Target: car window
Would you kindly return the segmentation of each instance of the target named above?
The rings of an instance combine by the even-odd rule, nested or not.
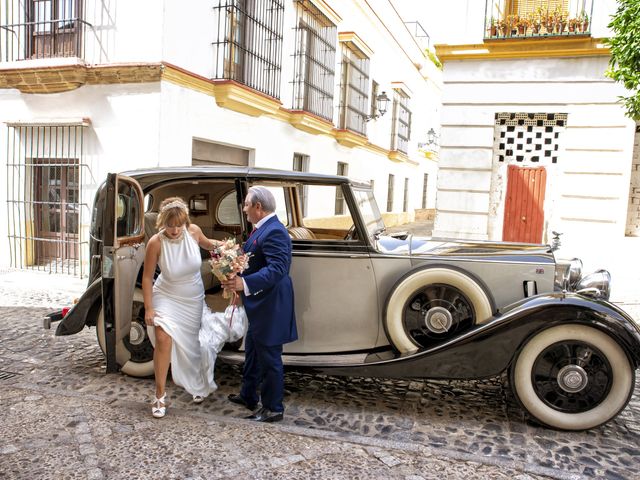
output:
[[[260,185],[269,190],[274,196],[276,204],[276,215],[282,224],[286,226],[290,225],[289,219],[289,215],[288,211],[289,205],[286,200],[285,189],[283,186],[265,185]],[[253,185],[259,185],[258,183]]]
[[[142,226],[140,221],[142,205],[136,189],[129,182],[118,181],[118,190],[116,202],[116,237],[125,237],[137,235],[142,231]]]
[[[354,224],[351,212],[343,194],[341,186],[329,185],[305,185],[303,189],[298,188],[298,192],[304,191],[304,207],[303,212],[302,225],[307,228],[317,228],[339,230],[347,230]]]
[[[223,196],[218,205],[216,213],[217,222],[221,225],[234,225],[236,226],[241,224],[240,214],[238,208],[236,196],[236,191],[233,190]]]

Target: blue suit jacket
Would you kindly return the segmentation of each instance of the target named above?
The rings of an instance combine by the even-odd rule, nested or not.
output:
[[[243,301],[249,322],[248,334],[252,335],[254,341],[267,346],[280,345],[294,341],[298,338],[294,310],[294,293],[290,273],[292,244],[288,232],[275,215],[252,234],[243,247],[244,251],[251,254],[248,267],[242,275],[251,294],[247,296],[242,294]]]

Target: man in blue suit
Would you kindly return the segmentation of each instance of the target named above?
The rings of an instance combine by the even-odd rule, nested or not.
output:
[[[242,275],[222,283],[225,289],[242,291],[243,302],[249,322],[248,330],[245,339],[245,359],[241,393],[229,395],[229,400],[253,410],[257,407],[258,401],[257,389],[259,388],[262,407],[247,418],[262,422],[275,422],[283,419],[284,374],[282,360],[283,345],[298,339],[295,319],[293,286],[289,273],[292,256],[291,240],[287,231],[275,214],[275,197],[266,187],[255,186],[250,188],[246,197],[243,210],[254,229],[242,248],[251,254],[248,267]]]

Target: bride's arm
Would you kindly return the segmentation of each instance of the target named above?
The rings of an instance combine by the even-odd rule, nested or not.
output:
[[[191,223],[188,228],[191,234],[197,241],[200,247],[207,250],[211,250],[216,247],[223,242],[214,239],[210,239],[205,236],[201,229],[198,225]]]

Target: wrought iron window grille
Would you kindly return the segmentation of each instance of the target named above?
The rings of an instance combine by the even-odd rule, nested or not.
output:
[[[7,139],[7,189],[6,193],[9,251],[10,262],[13,267],[84,276],[82,253],[88,243],[81,228],[90,209],[84,199],[83,185],[92,178],[84,157],[84,125],[45,125],[9,124]]]
[[[292,109],[310,112],[329,121],[333,121],[333,109],[336,43],[337,37],[337,27],[320,10],[307,0],[296,0],[295,49],[293,57],[294,61],[293,92]]]
[[[232,80],[275,98],[280,97],[284,4],[283,0],[220,0],[214,8],[216,18],[217,38],[213,43],[215,63],[214,79]]]
[[[395,151],[399,151],[406,154],[408,153],[408,144],[411,134],[411,122],[412,114],[408,107],[409,98],[400,91],[394,90],[393,110],[392,129],[390,150]]]
[[[339,128],[346,129],[366,136],[366,125],[367,109],[369,101],[368,89],[369,87],[369,59],[356,56],[344,43],[342,46],[342,63],[340,91],[339,120]]]

